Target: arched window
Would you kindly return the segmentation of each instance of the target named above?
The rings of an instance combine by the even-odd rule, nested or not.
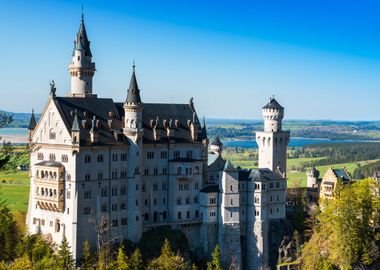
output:
[[[182,174],[182,167],[178,167],[177,170],[177,174]]]

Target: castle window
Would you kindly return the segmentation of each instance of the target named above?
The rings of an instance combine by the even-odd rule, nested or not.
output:
[[[266,190],[266,184],[262,184],[262,190]]]
[[[121,156],[121,161],[126,161],[127,159],[127,154],[126,153],[122,153]]]
[[[111,192],[112,196],[117,196],[118,194],[118,188],[116,187],[112,187]]]
[[[126,195],[126,187],[124,186],[122,186],[120,190],[120,194],[122,195]]]
[[[107,197],[107,187],[103,187],[101,192],[101,196],[103,197]]]
[[[233,186],[231,184],[230,189],[231,193],[233,190]]]
[[[278,182],[276,182],[276,188],[280,188],[280,183]]]
[[[135,174],[139,174],[139,167],[136,167],[135,170]]]
[[[98,172],[98,180],[102,180],[103,179],[103,175],[102,172]]]
[[[54,161],[52,162],[56,161],[56,159],[55,154],[49,154],[49,161]]]
[[[182,174],[182,167],[178,167],[177,170],[177,174],[180,174],[178,175]]]
[[[44,158],[44,157],[43,153],[38,153],[37,156],[38,161],[39,160],[43,160]]]
[[[168,156],[168,152],[166,151],[161,151],[160,155],[161,153],[161,158],[167,158]]]
[[[119,220],[115,219],[113,220],[112,221],[112,227],[117,227],[118,225],[118,221]]]
[[[147,168],[145,169],[144,170],[144,175],[149,175],[149,169]]]
[[[139,217],[137,215],[136,217],[136,221],[138,222],[139,221]]]
[[[101,209],[102,212],[107,212],[107,204],[103,203],[105,204],[102,204]]]
[[[177,215],[179,220],[180,219],[182,218],[182,213],[180,212],[179,211]]]
[[[56,139],[56,133],[52,131],[50,131],[49,134],[49,139],[54,140]]]
[[[122,226],[127,225],[127,218],[121,218],[121,224]]]
[[[194,196],[194,203],[198,203],[199,201],[198,196]]]
[[[259,203],[260,202],[260,198],[259,197],[255,197],[255,203]]]
[[[146,198],[144,202],[145,206],[149,205],[148,204],[148,200]]]
[[[61,155],[61,162],[68,162],[68,155]]]
[[[273,182],[270,182],[270,189],[273,189],[274,185],[273,186]]]
[[[113,170],[111,175],[112,177],[112,179],[117,179],[117,170],[115,170],[117,169]]]
[[[144,217],[145,221],[148,221],[149,219],[149,214],[147,213],[145,213]]]
[[[233,199],[231,199],[230,202],[231,205],[233,205]]]
[[[114,211],[117,211],[117,204],[112,204],[111,208],[113,212]]]
[[[189,150],[187,151],[186,152],[186,157],[188,158],[192,158],[193,154],[193,151]]]
[[[84,193],[84,199],[91,199],[92,195],[91,196],[91,191],[89,190],[85,190]]]
[[[153,189],[154,191],[158,191],[158,184],[156,183],[153,184]]]
[[[279,213],[279,208],[276,208],[276,212]]]
[[[277,201],[279,201],[279,195],[277,195],[276,198]]]
[[[57,218],[55,228],[55,232],[59,232],[60,230],[60,226],[61,228],[60,223],[60,222]]]
[[[216,197],[211,197],[209,201],[210,201],[210,204],[216,204]]]
[[[215,217],[216,216],[216,212],[215,211],[211,211],[210,214],[211,217]]]
[[[122,179],[126,179],[127,177],[127,173],[125,169],[122,169],[121,173],[120,174],[120,178]]]
[[[187,219],[190,219],[190,211],[187,211],[186,215]]]
[[[88,215],[91,214],[91,207],[85,207],[84,210],[84,215]]]
[[[157,205],[157,200],[158,199],[154,198],[154,205]]]
[[[259,216],[259,214],[260,214],[258,210],[255,211],[255,216]]]
[[[185,174],[188,175],[189,173],[189,169],[187,167],[185,170]]]
[[[162,213],[163,219],[166,219],[167,217],[167,212],[165,211]]]
[[[233,212],[230,212],[230,216],[232,219],[233,215]]]
[[[157,175],[158,173],[158,169],[156,168],[154,168],[154,175]]]
[[[147,159],[154,159],[154,152],[147,152]]]
[[[182,199],[183,198],[179,197],[177,199],[177,205],[181,205],[182,203]]]
[[[198,218],[199,218],[199,211],[197,209],[195,212],[195,217]]]
[[[136,184],[136,190],[139,190],[139,186],[140,185]]]
[[[174,151],[174,158],[180,158],[180,151]]]
[[[260,184],[256,184],[255,182],[255,190],[260,190]]]
[[[167,173],[167,168],[163,168],[162,170],[162,174],[166,175]]]
[[[167,190],[167,183],[165,182],[163,183],[162,184],[162,190]]]
[[[85,176],[85,181],[89,181],[91,177],[90,173],[86,173]]]
[[[199,188],[199,182],[195,182],[194,186],[195,184],[195,190],[198,190]]]
[[[85,155],[85,163],[90,163],[91,161],[91,156],[89,155]]]
[[[195,166],[195,172],[193,173],[198,174],[200,170],[199,171],[199,166]]]
[[[271,197],[270,195],[270,201],[274,200],[273,199],[272,195]]]
[[[271,207],[270,212],[271,215],[273,211]]]
[[[188,197],[190,196],[186,197],[185,202],[185,204],[190,204],[190,197]]]
[[[100,153],[97,157],[97,162],[102,163],[104,162],[104,156],[101,154]]]
[[[138,206],[138,200],[136,200],[135,205]]]

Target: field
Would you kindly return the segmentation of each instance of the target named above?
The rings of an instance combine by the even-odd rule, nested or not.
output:
[[[0,198],[1,200],[5,199],[8,205],[12,211],[19,210],[25,212],[27,211],[29,194],[29,179],[28,172],[14,172],[16,173],[11,172],[7,173],[3,172],[0,172]]]

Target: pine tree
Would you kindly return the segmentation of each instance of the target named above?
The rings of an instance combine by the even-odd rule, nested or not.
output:
[[[221,265],[221,251],[219,245],[216,245],[216,246],[212,254],[212,261],[207,263],[207,270],[223,270],[223,269]]]
[[[93,263],[91,251],[91,247],[89,242],[87,239],[83,244],[83,251],[82,262],[81,269],[82,269],[86,270],[93,269]]]
[[[67,238],[64,236],[62,240],[61,244],[59,247],[58,256],[58,260],[60,268],[65,270],[69,270],[73,269],[75,264],[73,258],[70,248],[68,244]]]
[[[128,256],[125,255],[122,246],[120,246],[118,250],[117,259],[117,270],[129,270],[130,268],[130,266],[128,260]]]
[[[144,266],[141,253],[139,249],[140,248],[136,248],[132,254],[130,260],[130,270],[141,270],[145,267]]]
[[[166,238],[165,240],[161,250],[161,255],[157,258],[153,260],[149,263],[148,269],[161,270],[178,270],[191,269],[191,265],[190,265],[184,261],[184,259],[178,254],[177,256],[172,250],[169,242]]]

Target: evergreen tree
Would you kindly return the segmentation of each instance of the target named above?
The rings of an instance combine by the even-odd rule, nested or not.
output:
[[[157,258],[153,260],[149,263],[148,269],[161,270],[168,270],[191,269],[191,266],[187,263],[184,260],[180,255],[175,255],[171,248],[169,241],[166,238],[165,240],[161,250],[161,255]]]
[[[120,246],[118,250],[117,259],[117,270],[128,270],[130,269],[128,256],[125,255],[122,246]]]
[[[93,261],[91,252],[91,248],[90,244],[88,240],[85,240],[83,244],[83,251],[82,262],[81,269],[87,270],[92,269],[93,269]]]
[[[141,270],[145,267],[144,266],[141,253],[139,248],[136,248],[133,252],[130,259],[130,270]]]
[[[207,263],[207,270],[223,270],[223,268],[221,264],[221,251],[219,245],[216,245],[216,246],[212,254],[212,261]]]
[[[64,236],[62,240],[60,247],[59,245],[58,258],[58,262],[61,269],[66,270],[70,270],[74,268],[74,262],[70,248],[68,244],[67,238]]]
[[[0,261],[6,261],[4,262],[12,261],[15,257],[15,250],[17,243],[19,240],[19,235],[17,231],[16,223],[13,219],[13,216],[10,210],[6,205],[4,201],[0,201]]]

